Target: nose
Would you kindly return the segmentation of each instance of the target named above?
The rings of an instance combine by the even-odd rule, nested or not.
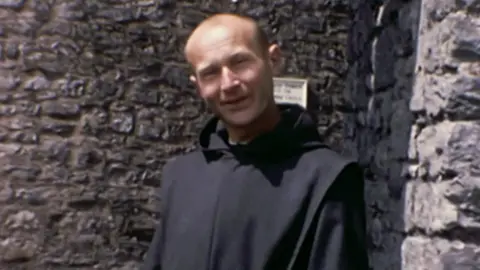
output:
[[[227,67],[223,67],[222,71],[221,80],[221,90],[223,91],[227,91],[235,88],[239,85],[239,81],[235,74]]]

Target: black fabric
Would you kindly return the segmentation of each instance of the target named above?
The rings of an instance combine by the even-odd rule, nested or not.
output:
[[[163,216],[145,259],[143,270],[288,270],[361,270],[368,269],[365,239],[365,217],[362,172],[356,163],[340,156],[322,144],[314,122],[301,107],[293,105],[280,105],[282,119],[274,130],[257,138],[245,145],[229,145],[226,131],[216,117],[209,121],[200,136],[198,151],[177,158],[166,164],[162,180],[161,205]]]

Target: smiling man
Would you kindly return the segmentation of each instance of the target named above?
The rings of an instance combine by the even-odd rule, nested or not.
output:
[[[296,269],[307,270],[367,270],[368,266],[365,238],[365,219],[362,172],[356,163],[345,159],[322,144],[314,122],[300,106],[275,104],[273,92],[273,75],[282,65],[280,47],[268,42],[266,35],[252,19],[232,14],[219,14],[206,19],[192,32],[185,47],[185,55],[192,68],[191,81],[196,84],[200,97],[204,99],[215,115],[200,133],[198,151],[178,157],[165,165],[162,181],[161,204],[162,218],[146,257],[143,270],[267,270]]]

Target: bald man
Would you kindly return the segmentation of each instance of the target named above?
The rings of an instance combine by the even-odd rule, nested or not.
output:
[[[355,162],[345,159],[322,144],[314,122],[305,110],[299,106],[274,103],[273,76],[282,66],[280,47],[269,43],[265,34],[253,20],[233,14],[219,14],[207,19],[192,32],[185,47],[185,56],[191,66],[191,81],[197,86],[199,95],[204,100],[215,115],[200,133],[198,150],[176,158],[165,165],[162,177],[161,206],[162,218],[146,256],[143,270],[294,270],[359,270],[368,269],[365,239],[365,222],[362,171]]]

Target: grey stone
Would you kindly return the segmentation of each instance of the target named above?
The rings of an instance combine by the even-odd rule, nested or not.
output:
[[[31,90],[36,91],[41,90],[45,90],[49,88],[51,84],[45,77],[46,76],[35,76],[25,82],[24,90]]]
[[[17,59],[19,55],[20,52],[18,48],[18,44],[14,43],[7,43],[7,44],[5,48],[5,56],[10,59]]]
[[[25,4],[25,0],[2,0],[0,3],[0,7],[7,8],[20,8]]]
[[[42,108],[42,112],[46,115],[55,118],[67,118],[76,117],[80,115],[81,111],[80,112],[80,107],[78,104],[69,102],[55,101],[47,101],[43,103]]]
[[[9,91],[14,89],[21,84],[21,79],[17,76],[15,76],[10,73],[8,73],[2,72],[0,75],[0,89],[2,89],[5,91]]]
[[[34,189],[23,192],[21,196],[21,199],[25,201],[28,205],[37,206],[42,206],[48,204],[52,191],[44,190],[41,189],[43,188],[36,188],[38,189]]]
[[[442,260],[442,256],[450,250],[454,248],[460,248],[464,246],[462,243],[458,241],[452,242],[442,239],[435,238],[431,239],[424,237],[407,237],[402,246],[402,252],[403,256],[402,261],[402,269],[406,270],[431,269],[445,269]]]
[[[68,136],[72,135],[76,127],[76,125],[71,123],[62,122],[48,119],[50,120],[46,120],[42,121],[41,126],[41,131],[46,134],[52,134],[62,136]]]
[[[455,227],[460,222],[459,214],[455,205],[445,198],[444,195],[448,187],[448,184],[440,185],[436,185],[428,183],[420,183],[412,182],[407,184],[406,191],[406,208],[409,214],[405,221],[406,231],[413,231],[420,228],[426,232],[429,235],[439,232],[446,231]]]
[[[478,0],[458,0],[457,2],[460,6],[460,7],[465,9],[470,12],[479,12],[480,10],[480,1]]]
[[[445,173],[448,178],[454,178],[449,182],[449,186],[445,193],[445,197],[452,203],[456,205],[462,221],[458,223],[466,227],[473,226],[477,226],[480,222],[480,206],[479,202],[480,186],[480,181],[478,178],[480,156],[478,154],[478,149],[476,141],[480,133],[480,127],[475,124],[458,124],[452,132],[452,136],[449,141],[449,149],[452,149],[446,153],[448,157],[448,162],[445,168]]]
[[[154,124],[150,123],[140,123],[137,132],[139,137],[143,139],[150,140],[155,140],[160,139],[164,129],[163,125]]]
[[[18,181],[35,181],[42,171],[38,166],[29,166],[25,164],[25,165],[18,167],[20,166],[11,166],[4,168],[4,172],[8,175],[10,179]]]
[[[64,164],[68,162],[71,154],[71,150],[72,146],[68,141],[64,140],[65,141],[59,140],[46,140],[37,150],[36,152],[32,152],[33,154],[33,159],[39,160],[45,162],[57,162],[60,164]]]
[[[40,114],[41,108],[40,104],[26,100],[27,101],[22,100],[17,102],[16,103],[13,107],[13,111],[17,114],[21,114],[27,116],[37,116]]]
[[[85,144],[81,145],[80,149],[76,157],[74,162],[74,166],[79,169],[86,169],[94,167],[98,165],[103,161],[104,157],[103,153],[96,148],[94,144],[90,143],[83,143]]]
[[[39,136],[37,132],[27,130],[23,130],[21,131],[15,131],[10,133],[9,135],[9,139],[13,142],[21,143],[26,144],[38,144],[39,140]]]
[[[423,1],[422,10],[426,16],[426,18],[434,22],[438,22],[443,20],[445,18],[450,14],[454,12],[458,9],[456,1],[442,0],[439,0],[435,1]]]
[[[57,13],[59,18],[61,18],[69,20],[80,20],[84,18],[88,11],[86,8],[82,10],[82,1],[71,1],[67,2],[61,3],[57,5]]]
[[[36,100],[40,102],[48,100],[52,100],[57,98],[58,96],[58,94],[56,92],[52,91],[43,91],[45,92],[37,93],[36,96]]]
[[[480,251],[478,248],[470,247],[466,247],[462,248],[456,248],[449,251],[444,254],[441,259],[443,266],[443,270],[476,270],[480,269]]]
[[[136,19],[135,16],[136,11],[131,8],[123,8],[125,9],[117,8],[105,8],[107,9],[97,11],[96,15],[100,18],[103,18],[113,22],[128,22],[133,20]]]
[[[62,80],[59,82],[62,95],[66,97],[76,98],[81,97],[83,96],[85,92],[86,82],[84,79],[77,79],[69,78],[67,77],[66,79]]]
[[[459,120],[472,120],[480,118],[480,112],[478,106],[480,99],[480,77],[471,77],[463,76],[456,79],[452,84],[452,90],[453,94],[450,95],[446,103],[445,110],[452,119]]]
[[[455,32],[452,43],[452,47],[451,52],[453,56],[464,61],[480,61],[480,20],[476,21],[472,20],[467,17],[465,17],[455,22],[453,29]]]
[[[135,125],[133,115],[130,113],[115,113],[112,117],[111,121],[110,126],[114,131],[127,134],[133,131],[134,125]]]
[[[21,240],[13,237],[10,237],[1,242],[0,243],[0,257],[1,261],[8,263],[20,263],[32,259],[36,254],[38,248],[39,248],[38,244],[32,241],[25,240]]]
[[[0,103],[8,103],[11,99],[11,94],[9,93],[7,93],[3,92],[5,93],[0,93]]]
[[[36,217],[35,213],[32,212],[27,210],[23,210],[13,214],[9,215],[5,221],[5,226],[10,229],[22,229],[26,230],[35,229],[38,227],[38,221]]]

